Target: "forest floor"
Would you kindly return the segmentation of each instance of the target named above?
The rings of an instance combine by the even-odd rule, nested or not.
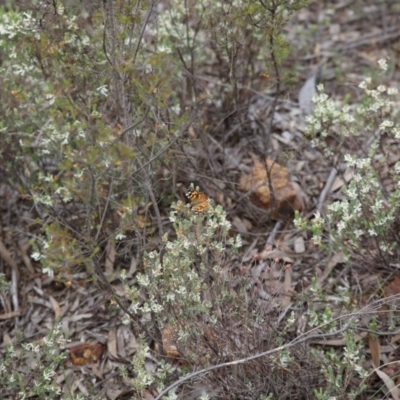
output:
[[[319,208],[323,213],[324,205],[341,197],[341,189],[351,178],[345,171],[332,177],[334,167],[314,151],[305,135],[306,127],[305,115],[312,111],[311,98],[316,91],[316,83],[323,83],[326,91],[334,100],[347,98],[351,104],[359,99],[358,84],[377,70],[377,60],[386,59],[389,65],[384,85],[400,88],[400,9],[392,6],[397,2],[359,1],[343,0],[327,7],[326,1],[315,1],[308,7],[299,11],[286,26],[284,34],[292,49],[286,63],[292,65],[294,83],[273,106],[273,96],[260,96],[256,90],[249,96],[247,118],[253,128],[252,141],[262,143],[265,130],[269,130],[268,146],[273,149],[276,164],[283,167],[282,174],[288,173],[294,183],[291,192],[304,216],[310,219]],[[237,127],[227,125],[223,135],[210,135],[190,152],[198,165],[189,169],[189,173],[214,202],[224,207],[232,224],[232,232],[241,236],[243,245],[239,269],[263,265],[254,276],[261,286],[254,285],[261,295],[271,296],[271,320],[282,322],[294,309],[298,327],[307,306],[301,294],[316,277],[317,286],[330,296],[314,305],[315,310],[330,307],[339,314],[344,311],[333,306],[338,299],[337,287],[346,288],[352,304],[362,309],[374,300],[400,294],[400,267],[384,268],[368,261],[368,249],[360,250],[360,259],[350,266],[341,252],[325,252],[315,246],[308,234],[295,228],[292,219],[286,215],[278,224],[281,215],[275,215],[256,199],[244,197],[239,185],[230,191],[206,177],[219,175],[210,159],[226,158],[230,161],[224,169],[224,179],[244,184],[255,162],[260,160],[246,139],[239,134]],[[67,347],[76,358],[83,354],[82,343],[102,344],[90,349],[94,362],[88,366],[79,365],[79,360],[67,361],[59,378],[61,386],[67,383],[76,391],[89,396],[83,383],[86,378],[92,380],[99,389],[96,398],[130,398],[129,386],[115,376],[118,367],[127,365],[136,350],[138,339],[130,327],[120,322],[122,314],[97,280],[89,280],[86,272],[73,273],[68,281],[60,282],[42,272],[39,264],[30,257],[32,252],[30,226],[24,221],[33,220],[34,208],[30,201],[22,198],[5,184],[0,186],[1,227],[0,250],[1,268],[12,284],[10,293],[0,292],[3,305],[0,314],[0,328],[3,344],[9,343],[22,333],[21,342],[28,342],[42,339],[60,318],[63,331],[68,331],[72,340]],[[384,362],[397,361],[398,335],[383,335],[379,337],[380,348],[378,357]],[[377,342],[368,341],[366,331],[358,337],[365,342],[365,368],[372,369]],[[338,350],[346,345],[342,336],[324,342]],[[110,261],[105,267],[108,273],[114,270],[115,249],[109,249]],[[110,283],[114,291],[124,299],[122,283],[116,280]],[[371,392],[384,384],[377,376],[369,382]],[[399,374],[399,365],[386,369],[387,375]],[[216,78],[204,77],[210,85],[218,85]],[[266,73],[260,85],[268,85],[268,77]],[[203,165],[203,177],[198,177],[199,165]],[[166,217],[171,209],[167,208],[161,212]],[[148,392],[146,399],[154,398],[154,394]],[[388,323],[382,316],[381,327]],[[378,311],[380,306],[375,303],[374,310]]]

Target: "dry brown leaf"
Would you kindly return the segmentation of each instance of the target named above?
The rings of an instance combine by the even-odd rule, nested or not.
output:
[[[385,288],[385,293],[386,297],[389,297],[394,296],[400,294],[400,277],[398,276],[396,276],[393,281],[390,282]]]
[[[70,358],[73,364],[81,366],[97,362],[100,358],[104,350],[103,346],[99,343],[93,343],[95,344],[87,343],[83,343],[78,345],[74,346],[69,349],[70,353]]]
[[[291,301],[291,294],[290,296],[291,290],[292,280],[290,268],[286,268],[285,271],[285,276],[283,286],[283,293],[280,295],[281,303],[282,308],[286,309],[289,305]]]
[[[390,393],[394,400],[400,400],[400,391],[398,387],[397,388],[395,383],[386,373],[379,369],[374,370],[380,378],[388,389]]]
[[[27,268],[32,275],[36,273],[33,266],[31,260],[30,255],[29,257],[28,252],[29,248],[30,250],[31,244],[29,240],[20,240],[18,244],[21,254],[22,259],[24,262]]]
[[[146,390],[143,395],[143,400],[154,400],[155,397],[148,391]]]
[[[300,210],[303,208],[302,201],[298,196],[296,191],[290,181],[290,177],[289,172],[286,168],[281,166],[271,159],[267,159],[265,164],[259,161],[255,161],[251,174],[242,174],[239,180],[239,189],[244,192],[249,192],[255,194],[251,198],[254,203],[264,208],[269,209],[273,206],[271,217],[273,219],[283,219],[292,215],[294,210]],[[271,196],[270,187],[273,189],[273,196]]]
[[[397,341],[400,341],[400,335],[396,335],[392,337],[390,341],[390,342],[393,346]]]
[[[128,340],[125,346],[125,350],[127,354],[128,357],[133,355],[137,350],[139,346],[137,342],[136,338],[132,331],[130,331],[129,339]]]
[[[83,319],[88,319],[92,317],[93,315],[93,313],[86,313],[84,314],[79,314],[70,316],[69,319],[72,322],[76,322]]]
[[[136,272],[137,266],[138,263],[136,258],[132,255],[131,260],[130,266],[129,270],[126,275],[128,279],[129,278],[132,277],[135,272]]]
[[[0,314],[0,320],[4,320],[8,319],[13,318],[20,315],[22,311],[22,308],[19,308],[18,310],[11,312],[3,314]]]
[[[348,168],[347,168],[343,176],[340,176],[336,177],[330,189],[331,194],[333,192],[334,192],[340,188],[346,183],[352,180],[354,173],[352,169]]]
[[[243,223],[242,219],[236,216],[233,218],[232,225],[241,233],[247,233],[247,228],[245,224]]]
[[[87,398],[89,394],[88,390],[85,386],[85,384],[81,381],[85,381],[84,380],[82,377],[81,379],[77,379],[74,381],[74,385],[81,393],[83,395]]]
[[[117,330],[116,334],[117,340],[117,352],[119,356],[119,357],[124,359],[128,356],[128,352],[131,351],[131,354],[135,352],[137,348],[137,345],[135,337],[131,338],[133,334],[130,328],[126,325],[120,325]],[[132,350],[132,346],[131,342],[132,343],[136,346]],[[133,343],[132,341],[133,338]]]
[[[194,126],[190,126],[188,129],[188,134],[192,139],[196,139],[197,137],[197,135],[193,127]]]
[[[162,331],[162,338],[164,355],[173,359],[182,358],[181,354],[179,352],[175,344],[173,327],[171,325],[167,325]]]
[[[181,352],[176,345],[178,335],[176,331],[171,325],[167,325],[162,331],[162,339],[164,355],[170,358],[170,361],[175,361],[182,365],[188,365],[187,355]],[[204,346],[204,342],[199,341],[197,350],[194,358],[189,358],[192,363],[204,364],[207,358],[205,356],[209,351],[208,346]],[[214,343],[217,339],[214,335],[211,329],[205,329],[202,333],[203,337],[210,343]],[[159,350],[156,346],[156,350],[159,351]]]
[[[120,326],[117,330],[116,335],[117,339],[116,344],[117,342],[117,352],[120,358],[121,357],[123,359],[127,358],[126,357],[125,345],[124,334],[122,330],[119,328],[121,328]]]
[[[317,279],[317,283],[318,287],[321,287],[323,282],[326,280],[331,273],[335,266],[346,261],[344,254],[341,252],[334,254],[330,259],[327,266],[324,271],[323,275]]]
[[[104,378],[104,377],[99,368],[97,364],[98,363],[92,363],[91,366],[93,373],[101,380],[105,379]]]
[[[305,252],[305,245],[304,238],[300,236],[299,236],[295,238],[294,243],[294,250],[296,254],[303,253]]]
[[[314,108],[314,104],[312,101],[313,97],[316,93],[316,75],[312,75],[312,76],[308,78],[300,90],[298,98],[299,102],[300,108],[305,115],[309,115],[313,113]]]
[[[380,348],[380,344],[378,339],[369,335],[368,342],[374,367],[379,369],[380,363],[380,357],[381,353]]]
[[[380,346],[380,350],[382,355],[389,353],[392,353],[396,350],[397,347],[391,344],[387,344],[389,345],[382,345]],[[381,362],[386,362],[386,360],[381,360]],[[389,358],[390,358],[390,354],[389,354]]]
[[[12,344],[12,340],[10,336],[7,332],[4,332],[3,337],[3,342],[5,345],[9,345]]]
[[[283,250],[275,248],[270,250],[264,249],[260,254],[260,259],[265,260],[274,260],[278,259],[283,261],[286,263],[294,264],[295,260],[294,256],[295,257],[299,257],[297,254]]]
[[[116,333],[115,329],[110,329],[107,340],[107,346],[108,354],[114,358],[117,359],[119,358],[117,352],[117,342]]]
[[[131,390],[129,390],[125,388],[121,389],[118,387],[114,387],[110,385],[105,385],[105,393],[107,397],[105,398],[110,399],[121,399],[125,397],[123,396],[127,396],[131,395]]]
[[[1,240],[0,241],[0,255],[7,264],[14,269],[18,271],[18,267],[13,258],[11,254]]]
[[[110,276],[113,273],[114,269],[114,264],[116,255],[115,244],[113,240],[109,240],[106,247],[106,258],[105,263],[106,269],[105,274],[106,272],[106,276]]]
[[[58,320],[61,316],[61,310],[58,302],[51,296],[49,296],[50,303],[52,304],[53,309],[55,313],[55,319]]]

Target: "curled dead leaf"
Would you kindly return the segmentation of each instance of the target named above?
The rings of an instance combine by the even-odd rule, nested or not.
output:
[[[175,334],[172,326],[171,325],[167,325],[162,331],[162,338],[164,355],[172,359],[180,359],[183,357],[182,356],[178,350],[175,343]]]
[[[89,343],[83,343],[70,348],[70,358],[73,364],[81,366],[97,362],[100,358],[103,353],[104,349],[102,344],[98,343],[93,344]]]
[[[272,208],[271,219],[285,219],[292,215],[295,210],[301,211],[303,208],[303,204],[302,200],[298,194],[298,189],[296,190],[290,180],[290,175],[288,169],[281,166],[271,159],[266,159],[265,164],[258,161],[255,162],[252,170],[249,174],[243,174],[239,180],[239,189],[244,192],[249,192],[255,195],[250,198],[259,206],[270,210]],[[273,193],[271,196],[271,188]]]

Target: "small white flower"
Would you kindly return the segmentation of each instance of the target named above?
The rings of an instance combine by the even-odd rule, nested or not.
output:
[[[31,259],[32,257],[35,261],[39,261],[42,257],[42,254],[39,252],[35,252],[31,254]]]
[[[53,376],[55,375],[55,371],[54,370],[46,369],[43,374],[44,379],[48,381],[50,381]]]
[[[388,67],[387,62],[385,59],[380,59],[378,62],[378,64],[381,69],[381,70],[386,71]]]
[[[108,90],[107,85],[103,85],[99,87],[96,90],[99,94],[105,97],[108,95]]]
[[[360,88],[364,90],[367,88],[367,83],[365,80],[361,82],[360,83],[358,86]]]
[[[380,130],[386,130],[386,128],[392,127],[394,125],[393,121],[385,120],[380,124],[380,127],[379,125]]]
[[[138,282],[141,286],[146,287],[150,285],[150,280],[148,276],[143,274],[138,274],[137,278],[138,280]]]

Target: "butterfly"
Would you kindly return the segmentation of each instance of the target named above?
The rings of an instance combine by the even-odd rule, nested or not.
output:
[[[194,189],[189,189],[187,193],[186,192],[186,197],[190,200],[192,207],[192,212],[193,210],[195,214],[203,213],[207,208],[209,204],[208,198],[207,198],[206,194],[205,194]]]

